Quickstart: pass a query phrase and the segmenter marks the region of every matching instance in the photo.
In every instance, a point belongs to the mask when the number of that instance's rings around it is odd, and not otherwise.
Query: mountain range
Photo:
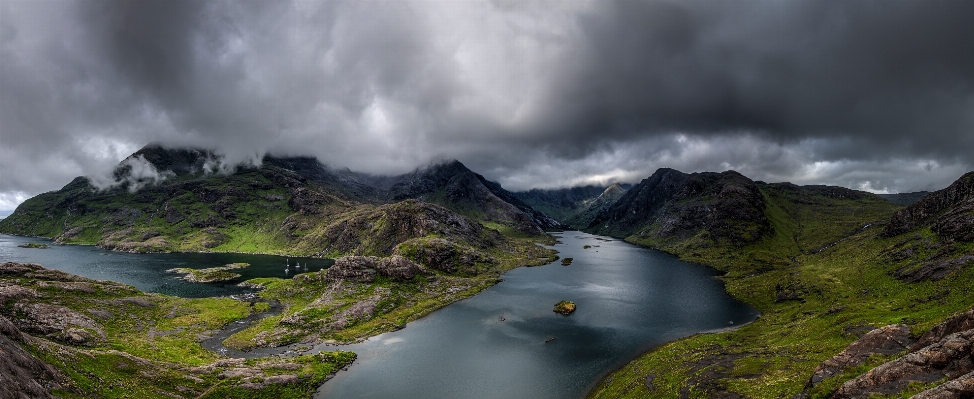
[[[327,167],[314,158],[265,156],[258,165],[227,166],[211,151],[149,145],[120,163],[108,184],[80,176],[60,190],[30,198],[0,223],[0,233],[54,238],[60,243],[94,244],[107,249],[136,252],[183,251],[261,252],[339,258],[335,271],[287,281],[262,281],[264,298],[282,301],[286,310],[279,316],[229,338],[227,345],[242,348],[328,339],[348,340],[391,329],[492,284],[501,273],[517,266],[547,263],[555,258],[535,243],[554,241],[545,231],[569,228],[615,237],[718,269],[729,293],[759,309],[763,316],[753,323],[721,334],[702,334],[664,345],[633,361],[595,386],[589,397],[705,396],[710,397],[865,397],[872,393],[907,394],[966,385],[974,366],[965,351],[943,351],[946,340],[973,331],[974,323],[962,318],[974,301],[969,289],[974,272],[974,172],[966,174],[949,187],[936,192],[883,196],[841,187],[757,182],[735,171],[688,173],[662,168],[639,183],[511,192],[453,160],[395,176],[376,176]],[[316,281],[350,286],[345,292],[391,292],[397,295],[434,295],[437,304],[417,307],[418,299],[346,320],[362,304],[388,300],[355,294],[336,299]],[[912,356],[947,360],[903,371],[902,363]],[[31,330],[14,312],[3,311],[16,328]],[[312,302],[283,293],[307,292]]]

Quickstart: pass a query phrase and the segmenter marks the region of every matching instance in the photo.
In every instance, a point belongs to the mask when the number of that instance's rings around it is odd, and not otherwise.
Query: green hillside
[[[749,243],[720,242],[699,234],[674,238],[658,234],[659,229],[627,236],[625,240],[662,249],[683,259],[710,265],[722,271],[728,293],[757,307],[763,315],[751,324],[727,332],[697,335],[656,348],[608,376],[588,395],[592,398],[745,397],[757,398],[826,397],[845,382],[899,355],[879,356],[806,388],[814,369],[871,329],[889,324],[906,323],[916,337],[952,315],[971,308],[974,295],[969,289],[974,280],[974,270],[966,266],[974,261],[974,243],[942,232],[974,229],[969,210],[969,187],[974,185],[974,174],[968,174],[944,192],[954,193],[933,198],[930,203],[943,204],[938,209],[921,202],[904,210],[875,195],[834,187],[755,183],[766,205],[763,214],[770,223],[770,232]],[[906,229],[890,231],[890,223],[919,213],[924,215]],[[944,382],[940,380],[898,389],[895,396],[911,394]],[[954,220],[950,227],[939,226],[935,220]],[[915,273],[919,268],[929,272]]]

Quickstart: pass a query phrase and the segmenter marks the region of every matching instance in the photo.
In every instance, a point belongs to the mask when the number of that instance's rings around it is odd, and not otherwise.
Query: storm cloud
[[[264,154],[316,156],[328,165],[373,173],[402,173],[438,160],[454,158],[512,190],[640,180],[661,166],[691,171],[735,169],[757,180],[840,185],[873,191],[899,192],[942,188],[974,165],[974,2],[965,0],[909,1],[720,1],[714,0],[630,1],[180,1],[0,1],[0,209],[10,209],[31,195],[61,187],[77,175],[106,175],[120,160],[149,142],[212,148],[235,162],[256,162]]]

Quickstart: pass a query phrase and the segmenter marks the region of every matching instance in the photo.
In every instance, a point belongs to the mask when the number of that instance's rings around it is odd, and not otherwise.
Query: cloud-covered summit
[[[755,179],[832,184],[877,191],[939,189],[974,166],[974,32],[974,3],[964,0],[838,1],[816,0],[479,1],[75,1],[0,1],[0,12],[0,209],[13,207],[29,195],[58,188],[78,175],[103,174],[148,142],[209,148],[233,161],[257,160],[265,153],[315,156],[330,165],[371,173],[400,173],[437,159],[455,158],[508,188],[555,187],[596,182],[635,181],[664,166],[689,171],[735,169]]]

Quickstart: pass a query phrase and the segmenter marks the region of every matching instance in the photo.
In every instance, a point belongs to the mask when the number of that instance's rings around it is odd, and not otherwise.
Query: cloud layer
[[[76,175],[106,174],[119,161],[148,142],[209,147],[236,161],[256,160],[263,154],[312,155],[329,164],[372,173],[399,173],[439,159],[454,158],[512,189],[641,179],[660,166],[689,171],[736,169],[758,180],[832,184],[875,191],[907,191],[941,188],[974,165],[974,30],[974,3],[966,0],[837,1],[775,0],[536,1],[478,0],[450,1],[54,1],[0,1],[0,209],[10,209],[25,197],[60,187]]]

